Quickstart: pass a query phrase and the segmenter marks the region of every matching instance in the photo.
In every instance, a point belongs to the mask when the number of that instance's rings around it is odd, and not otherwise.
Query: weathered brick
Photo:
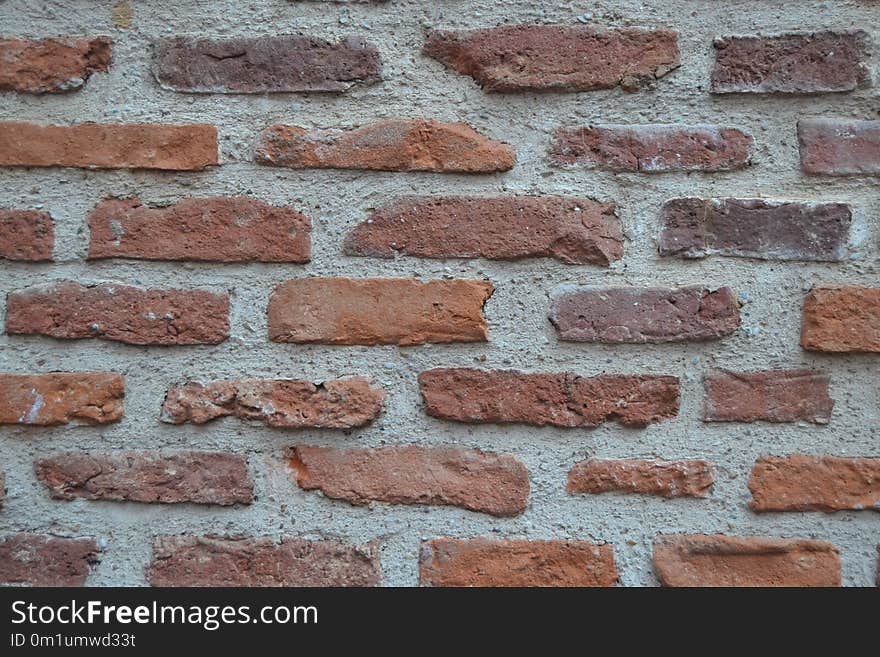
[[[488,173],[510,170],[515,162],[515,152],[508,144],[485,137],[466,124],[421,120],[387,120],[349,130],[310,130],[296,126],[276,124],[262,131],[253,158],[258,164],[296,168],[323,168],[368,170],[476,173]]]
[[[297,484],[304,490],[321,490],[325,496],[361,505],[376,501],[395,504],[449,505],[498,516],[513,516],[525,511],[529,493],[528,473],[520,461],[510,456],[454,447],[426,447],[418,446],[386,447],[371,449],[340,449],[298,445],[293,450],[290,462]]]
[[[361,548],[330,540],[313,541],[283,536],[279,542],[269,538],[164,536],[155,539],[152,560],[147,572],[147,578],[151,585],[165,587],[300,587],[376,586],[381,580],[381,571],[377,553],[371,547]]]
[[[270,339],[277,342],[334,344],[339,345],[372,345],[387,344],[414,345],[435,342],[478,342],[488,340],[487,323],[482,313],[483,305],[492,293],[494,287],[487,281],[457,280],[438,280],[423,282],[412,279],[387,279],[306,278],[288,281],[276,287],[270,298],[268,308],[268,327]]]
[[[37,478],[48,487],[53,498],[65,500],[77,499],[127,501],[150,503],[184,503],[227,505],[252,503],[254,496],[254,485],[244,456],[230,453],[185,451],[172,453],[126,451],[103,453],[77,452],[62,453],[38,460],[35,464]]]
[[[622,257],[624,236],[613,205],[582,198],[517,196],[495,197],[454,197],[410,197],[397,200],[375,212],[348,234],[344,246],[345,254],[352,255],[392,258],[397,254],[430,258],[461,258],[516,259],[530,257],[552,257],[569,264],[591,263],[606,266]]]
[[[557,166],[579,165],[588,168],[597,168],[615,171],[636,171],[646,173],[658,173],[676,171],[700,171],[713,172],[739,169],[749,165],[754,145],[753,138],[738,129],[713,125],[688,126],[672,124],[650,125],[613,125],[558,129],[551,148],[551,163]]]
[[[420,555],[420,584],[424,586],[447,587],[609,587],[617,583],[618,575],[614,560],[613,546],[606,544],[596,544],[585,541],[553,540],[501,540],[482,538],[467,540],[443,538],[422,543]]]
[[[40,262],[52,260],[52,253],[54,245],[54,223],[49,213],[40,211],[8,209],[0,209],[0,259]]]
[[[733,537],[722,535],[663,535],[655,537],[653,563],[662,586],[684,587],[836,587],[841,585],[841,568],[838,550],[830,543],[815,540],[754,537]]]
[[[716,93],[807,93],[851,91],[867,83],[869,79],[867,63],[869,59],[867,34],[863,31],[843,32],[824,31],[807,34],[788,34],[766,37],[758,36],[726,37],[715,40],[715,62],[711,79],[711,92]]]
[[[811,174],[842,175],[880,175],[880,120],[869,120],[859,121],[820,118],[799,120],[797,125],[801,165],[804,171]]]
[[[463,368],[439,368],[422,372],[418,379],[428,415],[449,420],[480,423],[505,423],[516,422],[539,426],[549,425],[561,427],[595,427],[607,421],[616,421],[625,426],[643,427],[676,416],[679,408],[679,383],[677,377],[642,375],[606,375],[583,377],[570,373],[530,374],[517,371],[487,371]]]
[[[69,587],[83,586],[89,574],[91,566],[99,561],[99,547],[93,538],[66,538],[28,533],[19,533],[0,538],[0,585],[14,586]]]
[[[701,258],[712,254],[749,257],[770,260],[838,261],[844,258],[852,216],[849,205],[838,203],[773,202],[756,199],[715,199],[681,198],[669,201],[663,207],[661,214],[663,229],[660,237],[659,250],[661,256],[678,255],[687,258]]]
[[[735,372],[727,370],[715,370],[703,379],[706,393],[703,420],[710,422],[750,422],[758,420],[773,422],[795,422],[804,421],[819,424],[828,424],[834,404],[829,394],[829,376],[818,372],[800,369],[796,370],[775,370],[752,372]]]
[[[56,93],[80,89],[94,72],[107,72],[111,60],[112,42],[108,37],[91,38],[50,38],[35,40],[13,39],[0,39],[0,61],[4,62],[0,70],[0,90],[9,90],[32,93]]]
[[[587,459],[574,465],[568,474],[567,490],[570,494],[579,493],[599,494],[609,492],[620,492],[673,497],[708,497],[715,480],[712,464],[704,460],[686,460],[672,461],[625,459]]]
[[[19,424],[47,426],[79,422],[102,424],[117,421],[123,417],[124,382],[122,375],[105,372],[84,373],[74,372],[44,374],[0,374],[0,424]]]
[[[240,379],[207,383],[189,382],[181,386],[170,388],[165,399],[161,415],[161,421],[177,424],[188,422],[201,424],[219,417],[232,416],[244,419],[261,421],[272,427],[348,428],[364,426],[377,417],[381,410],[385,396],[384,390],[365,377],[348,377],[316,384],[303,380],[276,380]]]
[[[648,85],[680,65],[677,32],[669,30],[648,31],[628,28],[608,31],[599,31],[588,27],[553,25],[515,25],[463,31],[436,31],[428,35],[423,52],[459,73],[473,77],[487,92],[544,91],[587,91],[621,86],[624,90],[633,91]]]
[[[274,206],[255,199],[240,197],[188,198],[170,205],[155,207],[146,206],[137,198],[118,199],[114,198],[103,200],[89,215],[91,238],[88,258],[122,258],[157,260],[182,260],[232,262],[280,262],[309,263],[311,222],[309,218],[290,208]]]
[[[873,288],[853,286],[814,287],[806,297],[803,306],[803,321],[801,335],[801,345],[805,350],[828,352],[867,352],[880,353],[880,288]]]
[[[753,498],[749,505],[753,511],[818,511],[831,512],[843,510],[868,510],[880,511],[880,458],[850,458],[829,456],[791,455],[786,457],[764,456],[755,462],[748,485]]]
[[[154,49],[153,72],[162,88],[183,92],[210,93],[260,93],[317,91],[332,92],[343,91],[359,83],[368,84],[381,80],[381,59],[375,46],[353,36],[336,43],[313,37],[294,35],[251,38],[215,39],[199,39],[188,37],[177,37],[159,40]]]
[[[149,124],[108,124],[86,123],[68,126],[46,125],[24,122],[7,121],[0,123],[0,166],[31,167],[74,167],[94,169],[114,169],[121,168],[175,170],[199,170],[218,164],[217,131],[214,126],[202,124],[185,125]]]
[[[108,283],[86,286],[70,280],[12,292],[7,297],[6,331],[10,334],[38,334],[60,339],[98,338],[138,345],[187,345],[220,343],[229,336],[229,295],[197,290],[149,290]]]
[[[607,288],[587,286],[561,285],[553,291],[549,317],[561,340],[584,342],[621,343],[658,343],[719,338],[733,333],[740,325],[739,304],[733,292],[725,286],[714,291],[696,286],[675,289],[659,288],[611,287]]]

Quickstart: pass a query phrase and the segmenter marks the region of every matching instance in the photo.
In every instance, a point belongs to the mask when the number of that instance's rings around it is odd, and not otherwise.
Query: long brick
[[[91,566],[99,561],[99,547],[93,538],[66,538],[28,533],[19,533],[0,538],[0,585],[14,586],[69,587],[83,586],[89,574]]]
[[[740,325],[739,304],[733,292],[725,286],[714,291],[695,286],[675,289],[659,288],[611,287],[607,288],[587,286],[561,285],[553,291],[549,317],[561,340],[585,342],[620,343],[658,343],[719,338],[733,333]]]
[[[596,544],[585,541],[555,540],[501,540],[482,538],[467,540],[443,538],[422,543],[420,555],[420,585],[425,586],[454,587],[609,587],[617,583],[618,575],[614,560],[613,546],[606,544]]]
[[[69,280],[12,292],[7,297],[6,331],[10,334],[38,334],[60,339],[98,338],[138,345],[187,345],[220,343],[229,336],[229,295],[197,290],[148,290],[116,284],[101,284],[86,286]]]
[[[526,510],[529,492],[528,472],[520,461],[510,456],[454,447],[431,447],[411,446],[368,449],[340,449],[299,445],[294,448],[290,462],[297,484],[304,490],[321,490],[325,496],[359,505],[380,502],[395,504],[448,505],[498,516],[514,516]]]
[[[539,426],[578,427],[595,427],[607,421],[615,421],[625,426],[642,427],[675,417],[679,407],[679,382],[676,377],[644,375],[606,375],[583,377],[570,373],[529,374],[517,371],[487,371],[463,368],[439,368],[422,372],[418,378],[428,415],[453,421],[483,423],[522,423]]]
[[[836,587],[841,585],[841,566],[838,550],[830,543],[815,540],[755,537],[733,537],[722,535],[660,535],[654,539],[654,567],[662,586],[684,587]]]
[[[660,237],[659,250],[661,256],[677,255],[687,258],[701,258],[713,254],[748,257],[770,260],[838,261],[844,258],[852,216],[849,205],[838,203],[773,202],[756,199],[739,199],[727,198],[715,199],[681,198],[672,200],[664,204],[661,214],[663,229]]]
[[[103,453],[77,452],[62,453],[38,460],[35,464],[36,475],[41,482],[48,487],[53,498],[64,500],[76,499],[126,501],[149,503],[189,503],[222,505],[249,504],[254,500],[254,485],[244,456],[229,453],[184,451],[173,453],[123,451]]]
[[[4,62],[0,70],[0,89],[31,93],[54,93],[70,91],[82,88],[93,73],[107,71],[111,62],[112,42],[108,37],[90,38],[49,38],[36,40],[14,39],[0,39],[0,61]]]
[[[625,459],[588,459],[575,464],[569,472],[566,490],[571,494],[576,493],[599,494],[609,492],[633,493],[669,497],[708,497],[715,480],[712,464],[704,460],[686,460],[672,461]]]
[[[282,537],[280,542],[270,538],[256,538],[205,536],[161,536],[154,541],[152,561],[146,573],[150,585],[164,587],[302,587],[377,586],[381,580],[381,572],[378,556],[371,547],[361,548],[330,540],[313,541],[290,537]]]
[[[658,173],[678,171],[697,171],[714,172],[741,169],[749,164],[754,148],[754,138],[738,129],[714,125],[703,125],[649,124],[645,125],[615,125],[562,128],[557,131],[551,147],[551,163],[557,166],[577,165],[590,168],[648,173]]]
[[[44,374],[0,374],[0,424],[18,424],[48,426],[79,422],[102,424],[117,421],[123,417],[124,382],[122,375],[106,372],[82,373],[67,372]]]
[[[773,422],[798,422],[803,421],[819,424],[828,424],[834,404],[829,394],[829,375],[808,370],[798,369],[794,370],[774,370],[751,372],[735,372],[727,370],[714,370],[703,379],[706,393],[703,420],[710,422],[750,422],[758,420]]]
[[[810,174],[841,175],[880,175],[880,120],[855,121],[851,120],[819,118],[819,119],[799,119],[797,126],[802,170]]]
[[[711,78],[711,92],[716,93],[791,93],[795,94],[851,91],[869,82],[868,60],[868,35],[863,31],[841,32],[824,31],[806,34],[787,34],[765,37],[759,36],[725,37],[715,40],[715,62]]]
[[[162,88],[183,92],[208,93],[264,93],[317,91],[334,92],[343,91],[359,83],[368,84],[381,80],[381,59],[375,46],[353,36],[336,43],[313,37],[294,35],[283,35],[252,38],[200,39],[188,37],[176,37],[160,40],[154,47],[153,72]]]
[[[880,353],[880,288],[850,286],[830,287],[814,287],[806,297],[803,306],[803,320],[801,334],[801,345],[805,350],[837,353],[854,352],[867,352]]]
[[[764,456],[755,462],[748,485],[753,498],[749,505],[753,511],[818,511],[831,512],[845,510],[869,510],[880,511],[880,458],[850,458],[829,456],[791,455],[786,457]]]
[[[438,280],[423,282],[412,279],[385,279],[306,278],[288,281],[276,287],[270,298],[268,308],[268,327],[270,339],[277,342],[312,343],[343,345],[372,345],[387,344],[414,345],[427,343],[478,342],[488,340],[487,323],[482,313],[483,305],[492,294],[493,286],[487,281],[457,280]]]
[[[515,162],[515,151],[507,144],[487,138],[465,123],[442,123],[435,120],[387,120],[348,130],[311,130],[296,126],[275,124],[262,132],[255,150],[254,159],[258,164],[295,168],[320,168],[401,171],[418,171],[460,173],[489,173],[510,170]]]
[[[608,31],[599,31],[588,27],[553,25],[515,25],[463,31],[434,31],[427,37],[423,52],[459,73],[473,77],[487,92],[545,91],[588,91],[619,86],[628,91],[635,91],[650,84],[680,65],[677,32],[669,30],[648,31],[628,28]]]
[[[0,123],[0,166],[31,167],[75,167],[93,169],[120,169],[199,170],[218,164],[217,130],[214,126],[202,124],[185,125],[149,124],[108,124],[86,123],[68,126],[46,125],[24,122],[7,121]]]
[[[255,199],[243,197],[210,197],[206,198],[189,198],[170,205],[155,207],[146,206],[137,198],[103,200],[89,215],[90,242],[88,259],[121,258],[153,260],[181,260],[231,262],[276,262],[305,263],[310,261],[310,241],[311,223],[309,218],[290,208],[274,206]]]
[[[391,258],[398,254],[426,258],[461,258],[516,259],[530,257],[552,257],[568,264],[596,264],[606,266],[622,257],[624,238],[614,205],[583,198],[518,196],[492,197],[453,197],[410,197],[397,200],[375,212],[347,235],[344,246],[345,254],[352,255]]]
[[[162,408],[161,421],[177,424],[187,422],[201,424],[219,417],[233,416],[243,419],[261,421],[272,427],[350,428],[364,426],[377,417],[381,410],[385,396],[384,390],[365,377],[347,377],[316,384],[309,381],[292,379],[282,380],[241,379],[205,383],[191,382],[169,389]]]
[[[54,245],[54,223],[49,213],[45,212],[32,210],[0,209],[0,259],[38,262],[52,260],[52,253]]]

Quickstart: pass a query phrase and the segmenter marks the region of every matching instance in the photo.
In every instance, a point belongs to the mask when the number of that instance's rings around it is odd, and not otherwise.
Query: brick
[[[420,554],[420,584],[424,586],[447,587],[612,587],[618,580],[612,545],[596,544],[584,541],[554,540],[501,540],[482,538],[467,540],[444,538],[423,542]]]
[[[526,510],[529,492],[528,472],[520,461],[510,456],[454,447],[426,447],[418,446],[386,447],[371,449],[342,449],[297,445],[293,450],[290,463],[297,484],[304,490],[321,490],[326,497],[345,500],[358,506],[380,501],[392,504],[447,505],[498,516],[515,516]]]
[[[880,458],[849,458],[829,456],[791,455],[786,457],[764,456],[755,462],[748,485],[753,498],[749,505],[751,509],[758,512],[773,511],[817,511],[832,512],[844,510],[868,510],[880,511]]]
[[[622,257],[624,237],[613,205],[582,198],[517,196],[493,197],[410,197],[397,200],[373,213],[368,220],[360,224],[345,238],[344,251],[349,255],[389,258],[401,255],[429,258],[463,258],[516,259],[530,257],[552,257],[568,264],[594,264],[606,266]]]
[[[836,353],[857,352],[866,352],[880,353],[880,288],[850,286],[830,287],[814,287],[806,297],[803,306],[803,320],[801,334],[801,345],[805,350]]]
[[[580,493],[598,494],[610,492],[632,493],[668,497],[708,497],[715,480],[712,464],[704,460],[684,460],[674,461],[623,459],[588,459],[575,464],[569,473],[566,490],[569,494]]]
[[[364,426],[377,417],[381,410],[385,396],[384,390],[365,377],[347,377],[316,384],[303,380],[288,379],[284,380],[240,379],[206,383],[192,382],[170,388],[165,399],[161,415],[161,421],[176,424],[187,422],[202,424],[219,417],[233,416],[243,419],[260,421],[272,427],[295,428],[332,428],[343,429]]]
[[[43,374],[0,374],[0,424],[18,424],[42,426],[60,425],[75,422],[102,424],[118,421],[123,415],[124,382],[122,375],[106,372],[81,373],[77,372]]]
[[[24,122],[7,121],[0,123],[0,166],[29,167],[75,167],[93,169],[151,169],[184,171],[199,170],[218,164],[217,131],[213,125],[121,124],[84,123],[70,126],[46,125]]]
[[[17,533],[0,539],[0,585],[11,586],[68,587],[79,587],[84,585],[90,571],[90,567],[99,561],[99,547],[93,538],[66,538],[28,533]]]
[[[860,121],[829,119],[799,119],[797,126],[802,170],[810,174],[841,175],[880,175],[880,120]]]
[[[285,35],[252,38],[208,39],[177,37],[159,40],[154,49],[153,72],[162,88],[183,92],[208,93],[264,93],[316,91],[331,92],[344,91],[359,83],[368,84],[381,80],[381,60],[376,47],[352,36],[335,44],[312,36]]]
[[[828,424],[834,404],[829,394],[830,377],[826,374],[802,369],[790,370],[774,370],[751,372],[735,372],[727,370],[715,370],[703,379],[706,393],[703,420],[709,422],[752,422],[758,420],[773,422],[810,422],[816,424]]]
[[[661,256],[679,256],[687,258],[702,258],[712,254],[747,257],[769,260],[840,261],[844,259],[852,217],[850,207],[841,203],[774,202],[755,199],[739,199],[727,198],[715,199],[681,198],[669,201],[663,207],[661,214],[663,229],[660,237],[659,252]]]
[[[412,279],[391,279],[305,278],[288,281],[276,287],[270,298],[268,308],[268,327],[270,339],[277,342],[332,344],[339,345],[379,345],[384,344],[415,345],[427,343],[480,342],[488,340],[487,323],[482,313],[483,306],[494,290],[489,281],[455,280],[438,280],[423,282]]]
[[[149,290],[108,283],[87,286],[71,281],[64,281],[12,292],[7,297],[6,331],[10,334],[38,334],[60,339],[96,338],[138,345],[187,345],[220,343],[229,336],[229,295],[197,290]]]
[[[274,262],[305,263],[310,261],[310,241],[311,223],[309,218],[290,208],[273,206],[255,199],[240,197],[188,198],[170,205],[155,207],[146,206],[137,198],[103,200],[89,215],[91,238],[88,259],[116,258],[229,262]]]
[[[156,539],[153,548],[153,557],[146,576],[152,586],[169,587],[301,587],[377,586],[382,577],[377,553],[371,548],[359,548],[331,540],[313,541],[283,536],[279,542],[269,538],[222,537],[215,536],[164,536]]]
[[[463,31],[436,31],[428,35],[423,52],[461,74],[472,76],[487,92],[552,91],[588,91],[619,86],[628,91],[635,91],[652,83],[680,65],[677,33],[670,30],[649,31],[634,29],[600,31],[586,27],[554,25],[516,25]]]
[[[679,407],[679,382],[676,377],[643,375],[606,375],[583,377],[570,373],[530,374],[517,371],[487,371],[463,368],[439,368],[422,372],[418,379],[428,415],[454,421],[478,423],[521,423],[538,426],[577,427],[596,427],[607,421],[615,421],[625,426],[642,427],[675,417]]]
[[[75,452],[62,453],[38,460],[35,464],[37,478],[48,487],[53,499],[70,500],[76,499],[126,501],[149,503],[185,503],[227,505],[252,503],[254,499],[254,485],[244,456],[229,453],[185,451],[172,453],[126,451],[105,453]]]
[[[577,165],[590,168],[648,173],[658,173],[678,171],[697,171],[714,172],[736,170],[749,165],[754,148],[754,139],[738,129],[713,125],[697,125],[693,126],[656,124],[652,125],[613,125],[558,129],[551,147],[551,163],[556,166],[568,166]]]
[[[111,61],[112,41],[107,37],[90,38],[51,38],[35,40],[13,39],[0,39],[0,59],[3,63],[0,73],[0,90],[9,90],[36,94],[65,92],[80,89],[94,72],[107,72]]]
[[[677,587],[835,587],[841,586],[841,566],[838,550],[830,543],[815,540],[754,537],[733,537],[722,535],[662,535],[655,538],[653,563],[662,586]]]
[[[292,168],[321,168],[396,171],[416,171],[462,173],[488,173],[506,171],[515,165],[515,152],[508,144],[485,137],[466,124],[421,120],[387,120],[348,130],[313,130],[291,125],[275,124],[262,132],[255,150],[254,159],[259,164]]]
[[[54,244],[54,223],[49,213],[40,211],[8,209],[0,209],[0,259],[37,262],[46,261],[51,261]]]
[[[868,37],[864,31],[842,32],[823,31],[809,34],[788,34],[766,37],[759,36],[723,37],[715,41],[715,62],[711,78],[711,92],[716,93],[784,93],[801,94],[851,91],[868,83]]]
[[[732,290],[726,287],[712,291],[697,286],[674,289],[661,288],[613,287],[606,288],[587,286],[561,285],[553,291],[549,317],[561,340],[582,342],[621,343],[660,343],[719,338],[733,333],[740,325],[739,304]]]

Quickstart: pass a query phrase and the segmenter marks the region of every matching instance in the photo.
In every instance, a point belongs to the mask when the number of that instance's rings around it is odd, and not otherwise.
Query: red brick
[[[416,344],[458,342],[481,342],[488,340],[487,323],[482,313],[483,305],[493,292],[491,283],[484,281],[460,280],[438,280],[423,282],[412,279],[391,279],[306,278],[288,281],[276,287],[270,298],[268,308],[268,327],[270,339],[277,342],[312,343],[344,345]]]
[[[613,547],[607,544],[596,544],[584,541],[554,540],[501,540],[482,538],[467,540],[443,538],[422,543],[420,558],[420,585],[425,586],[446,587],[611,587],[617,582],[618,575],[614,560]]]
[[[357,128],[345,130],[310,130],[296,126],[276,124],[263,131],[256,148],[254,159],[260,164],[293,168],[320,168],[401,171],[456,172],[461,173],[488,173],[510,170],[515,162],[515,153],[509,145],[487,138],[465,123],[446,123],[424,120],[387,120]]]
[[[634,91],[653,82],[680,65],[677,32],[669,30],[647,31],[629,28],[609,31],[600,31],[587,27],[552,25],[515,25],[463,31],[437,31],[430,34],[424,46],[424,53],[459,73],[473,77],[487,92],[544,91],[587,91],[621,86],[624,90]]]
[[[0,73],[0,90],[9,90],[32,93],[57,93],[81,88],[94,72],[107,72],[111,60],[112,42],[108,37],[90,38],[51,38],[36,40],[12,39],[0,39],[0,59],[3,63]]]
[[[44,374],[0,374],[0,424],[19,424],[45,426],[65,424],[72,422],[83,422],[101,424],[117,421],[123,417],[124,384],[122,375],[105,372],[85,373],[69,372]]]
[[[197,290],[148,290],[116,284],[102,284],[87,286],[69,281],[28,288],[10,293],[7,298],[6,332],[10,334],[39,334],[61,339],[97,338],[139,345],[187,345],[220,343],[229,336],[229,295]]]
[[[410,197],[397,200],[375,212],[347,235],[344,248],[347,255],[393,258],[397,254],[430,258],[461,258],[516,259],[530,257],[552,257],[568,264],[596,264],[606,266],[622,257],[624,237],[613,205],[582,198],[517,196],[495,197]]]
[[[869,510],[880,511],[880,458],[849,458],[829,456],[793,455],[784,457],[765,456],[758,459],[754,465],[748,485],[753,498],[749,505],[753,511],[818,511],[831,512],[845,510]]]
[[[819,119],[800,119],[797,124],[801,164],[804,171],[811,174],[842,175],[880,175],[880,120],[857,121],[819,118]]]
[[[803,321],[801,333],[801,345],[805,350],[827,352],[867,352],[880,353],[880,289],[854,286],[816,287],[806,296],[803,307]]]
[[[153,260],[181,260],[231,262],[278,262],[305,263],[310,261],[310,241],[311,223],[309,218],[289,208],[273,206],[255,199],[240,197],[187,198],[170,206],[147,207],[137,198],[103,200],[89,215],[91,238],[88,259],[121,258]]]
[[[841,568],[838,550],[830,543],[815,540],[755,537],[731,537],[723,535],[662,535],[654,538],[654,568],[663,586],[690,587],[836,587],[841,585]]]
[[[54,245],[54,223],[50,215],[46,212],[26,210],[0,209],[0,259],[40,262],[52,260],[52,253]]]
[[[299,445],[294,448],[290,462],[297,484],[304,490],[321,490],[325,496],[359,505],[380,502],[395,504],[448,505],[498,516],[516,516],[526,509],[529,491],[528,474],[523,464],[514,457],[455,447],[431,447],[411,446],[368,449],[340,449]]]
[[[0,584],[10,586],[73,587],[83,586],[89,574],[91,566],[99,561],[99,549],[95,540],[90,538],[65,538],[27,533],[18,533],[0,539]]]
[[[714,481],[712,464],[703,460],[685,460],[675,461],[620,459],[587,459],[576,464],[568,474],[567,490],[570,494],[579,493],[599,494],[609,492],[620,492],[673,497],[708,497]]]
[[[155,539],[152,561],[147,571],[147,578],[151,585],[165,587],[304,587],[374,586],[380,583],[381,573],[378,556],[372,547],[359,548],[331,540],[312,541],[284,536],[279,542],[269,538],[165,536]]]
[[[175,170],[199,170],[218,164],[217,131],[213,125],[114,124],[84,123],[70,126],[46,125],[24,122],[0,122],[0,166],[31,167],[75,167],[93,169],[116,169],[121,168]]]
[[[479,423],[503,423],[516,422],[539,426],[578,427],[595,427],[607,421],[616,421],[625,426],[642,427],[675,417],[679,407],[679,383],[677,377],[642,375],[603,375],[591,377],[581,377],[571,373],[529,374],[517,371],[486,371],[462,368],[440,368],[422,372],[418,379],[428,415],[449,420]]]

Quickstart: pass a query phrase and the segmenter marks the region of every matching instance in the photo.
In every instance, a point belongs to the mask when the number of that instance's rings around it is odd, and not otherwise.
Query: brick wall
[[[657,585],[731,584],[874,585],[880,536],[880,118],[876,85],[879,6],[872,0],[788,3],[774,0],[559,3],[474,1],[307,2],[8,0],[0,5],[0,424],[0,583],[80,585],[495,585],[500,584]]]

